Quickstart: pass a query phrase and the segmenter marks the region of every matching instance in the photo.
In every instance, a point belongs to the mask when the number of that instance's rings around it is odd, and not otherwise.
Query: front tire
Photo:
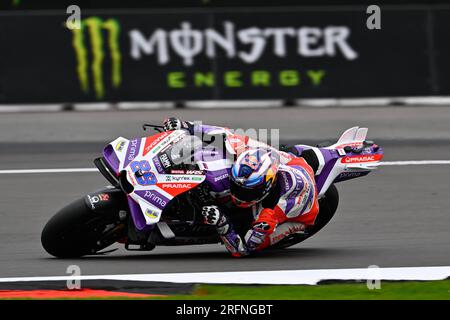
[[[41,235],[41,242],[44,249],[50,254],[59,258],[73,258],[95,253],[113,243],[98,243],[101,238],[106,227],[110,221],[92,211],[86,204],[84,199],[82,198],[68,205],[52,217],[45,226]]]

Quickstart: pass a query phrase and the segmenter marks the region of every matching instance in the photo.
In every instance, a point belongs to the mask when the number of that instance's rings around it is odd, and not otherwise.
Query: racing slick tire
[[[49,220],[45,226],[41,234],[41,242],[43,247],[49,254],[59,258],[73,258],[95,253],[116,241],[106,243],[98,241],[104,236],[104,231],[107,225],[111,222],[107,217],[97,214],[88,207],[84,199],[84,197],[75,201],[62,209]]]

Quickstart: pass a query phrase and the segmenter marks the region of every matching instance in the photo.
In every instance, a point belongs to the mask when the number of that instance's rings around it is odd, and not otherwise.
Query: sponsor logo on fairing
[[[369,155],[353,156],[349,156],[342,158],[341,162],[346,164],[355,163],[373,162],[381,160],[382,156],[381,154],[377,154],[373,155]]]
[[[223,180],[229,177],[229,175],[230,174],[227,173],[223,174],[219,176],[214,178],[214,182],[218,182]]]
[[[153,203],[162,208],[166,206],[167,205],[167,201],[163,199],[154,192],[150,191],[145,191],[144,198],[148,200]]]
[[[166,172],[165,171],[163,168],[161,163],[157,157],[155,157],[152,159],[156,169],[158,173],[162,174]]]
[[[163,183],[162,186],[163,189],[189,189],[193,187],[193,184],[189,183]]]
[[[130,144],[130,148],[128,154],[128,160],[130,161],[134,160],[135,156],[136,157],[138,142],[138,140],[136,139],[132,140],[131,140]]]
[[[199,177],[183,175],[165,175],[164,174],[163,179],[165,179],[165,182],[184,182],[199,181],[203,179],[203,177]]]
[[[345,179],[349,179],[356,178],[368,173],[369,172],[344,172],[340,174],[336,179],[337,180]]]
[[[159,214],[158,212],[154,210],[146,209],[145,214],[147,216],[150,218],[154,219],[158,218]]]
[[[159,156],[159,160],[160,160],[163,166],[163,167],[167,169],[167,168],[171,167],[171,162],[167,154],[165,153],[164,153]]]
[[[189,175],[203,175],[204,173],[204,171],[200,170],[186,170],[186,172],[185,173]]]
[[[180,133],[179,133],[177,137],[169,143],[172,145],[176,144],[177,143],[186,137],[187,134],[184,132]]]
[[[143,154],[144,156],[148,153],[159,143],[171,133],[165,132],[162,133],[155,137],[154,136],[150,137],[147,138],[146,141]]]
[[[204,171],[200,170],[187,170],[173,169],[169,172],[172,174],[176,174],[191,175],[204,175],[205,173]]]
[[[119,152],[121,152],[123,149],[126,143],[126,142],[122,140],[123,141],[119,141],[116,146],[115,150]]]

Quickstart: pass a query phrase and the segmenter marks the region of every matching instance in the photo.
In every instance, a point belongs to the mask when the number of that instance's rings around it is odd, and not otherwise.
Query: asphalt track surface
[[[231,259],[221,245],[173,247],[159,247],[151,252],[136,253],[128,252],[116,245],[119,251],[103,256],[92,256],[79,259],[61,260],[50,257],[40,246],[40,233],[45,223],[57,210],[73,200],[108,183],[99,173],[15,174],[0,174],[0,277],[43,276],[65,276],[67,265],[78,264],[85,275],[149,273],[348,268],[363,268],[373,264],[381,267],[450,266],[450,200],[449,193],[450,165],[421,165],[416,166],[386,166],[364,178],[338,184],[341,199],[337,214],[330,224],[314,237],[294,247],[244,259]],[[0,114],[0,169],[83,168],[92,167],[92,160],[100,154],[102,145],[120,135],[130,137],[144,134],[139,126],[144,121],[158,123],[166,116],[172,115],[240,128],[279,128],[282,142],[314,142],[336,139],[343,130],[355,125],[369,126],[369,137],[385,146],[385,161],[416,160],[450,160],[450,107],[415,107],[329,108],[305,108],[226,110],[166,110],[161,111],[48,113],[44,114]]]

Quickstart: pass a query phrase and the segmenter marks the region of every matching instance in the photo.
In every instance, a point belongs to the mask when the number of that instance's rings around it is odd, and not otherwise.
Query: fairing
[[[133,220],[138,231],[149,228],[160,221],[163,209],[173,198],[180,194],[196,187],[205,180],[205,173],[201,170],[178,170],[173,167],[173,163],[168,150],[183,140],[186,136],[186,132],[181,130],[163,132],[149,137],[137,138],[129,140],[121,137],[115,140],[105,147],[103,154],[105,160],[117,175],[126,175],[126,179],[133,187],[133,191],[128,194],[128,202]]]
[[[296,147],[299,153],[307,149],[313,149],[319,160],[319,168],[316,174],[316,184],[319,191],[319,197],[323,196],[333,182],[334,183],[349,180],[367,175],[371,171],[377,169],[384,155],[383,149],[379,146],[371,142],[365,140],[369,129],[365,128],[354,127],[345,131],[341,136],[337,143],[325,148],[320,148],[304,145],[297,145]]]

